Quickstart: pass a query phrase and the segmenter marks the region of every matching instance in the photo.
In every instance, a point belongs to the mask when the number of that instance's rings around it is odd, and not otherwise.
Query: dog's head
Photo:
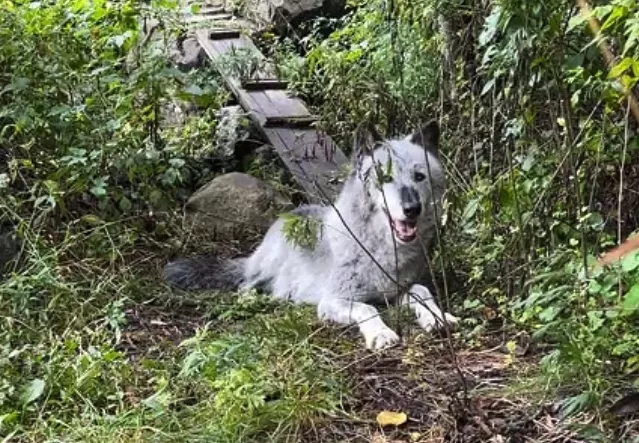
[[[433,121],[423,126],[410,135],[402,139],[384,140],[371,125],[361,126],[355,133],[354,149],[355,175],[363,182],[366,195],[372,208],[377,211],[382,211],[387,215],[397,241],[403,244],[411,244],[416,238],[418,233],[428,219],[432,220],[433,212],[432,206],[436,200],[440,199],[444,191],[445,181],[438,154],[439,136],[439,125]]]

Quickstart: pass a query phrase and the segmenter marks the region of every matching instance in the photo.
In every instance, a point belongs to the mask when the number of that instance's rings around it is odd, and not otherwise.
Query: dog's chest
[[[335,276],[337,285],[344,291],[349,292],[357,299],[362,301],[377,300],[391,300],[395,298],[398,292],[398,281],[401,287],[406,287],[414,283],[423,274],[425,262],[422,254],[415,253],[411,254],[392,253],[388,254],[379,254],[380,251],[370,250],[372,258],[367,254],[356,254],[341,261]]]

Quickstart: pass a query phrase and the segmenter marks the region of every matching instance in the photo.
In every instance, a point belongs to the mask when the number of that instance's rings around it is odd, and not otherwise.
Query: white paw
[[[426,311],[421,313],[418,318],[418,323],[422,328],[428,332],[437,329],[444,328],[444,321],[439,317],[434,316],[430,311]],[[453,328],[459,321],[459,319],[451,314],[447,313],[444,313],[445,319],[448,327]]]
[[[387,327],[379,330],[375,333],[366,336],[366,347],[369,349],[383,349],[391,347],[397,344],[400,340],[399,336],[392,330]]]

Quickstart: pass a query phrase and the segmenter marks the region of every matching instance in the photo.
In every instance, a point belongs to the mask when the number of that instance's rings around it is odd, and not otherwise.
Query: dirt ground
[[[350,388],[343,416],[327,418],[310,426],[303,434],[303,442],[393,443],[486,442],[497,443],[542,442],[555,443],[582,442],[553,411],[552,404],[540,400],[532,401],[529,395],[520,395],[509,389],[518,378],[535,367],[539,355],[511,355],[503,345],[503,334],[495,332],[486,349],[470,350],[454,345],[454,359],[449,340],[442,336],[413,336],[403,346],[382,352],[371,352],[355,346],[353,351],[337,355],[336,367],[340,368]],[[186,309],[170,309],[166,306],[141,305],[127,311],[128,326],[123,335],[124,348],[132,359],[160,353],[194,334],[197,328],[202,325],[203,311],[193,307]],[[376,421],[377,414],[383,410],[406,413],[408,421],[397,427],[381,427]],[[340,338],[358,341],[357,331],[347,330]],[[636,427],[633,422],[626,422],[622,432],[627,435]],[[328,328],[326,334],[340,334],[338,329]],[[587,424],[589,417],[581,417],[578,424]]]

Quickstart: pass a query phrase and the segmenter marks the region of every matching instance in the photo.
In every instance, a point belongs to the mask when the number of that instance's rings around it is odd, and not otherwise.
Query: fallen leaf
[[[21,397],[22,403],[25,405],[29,404],[38,399],[43,393],[45,389],[46,384],[43,380],[39,379],[34,379],[26,386]]]
[[[392,425],[397,426],[401,425],[407,421],[407,415],[402,412],[383,411],[378,414],[376,419],[379,425],[383,427]]]

